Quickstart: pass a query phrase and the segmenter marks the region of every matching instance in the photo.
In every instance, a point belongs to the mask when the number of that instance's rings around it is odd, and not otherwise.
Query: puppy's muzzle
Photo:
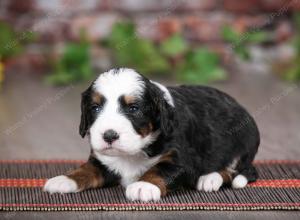
[[[119,134],[115,131],[111,129],[110,129],[106,131],[105,131],[103,135],[103,140],[109,144],[111,144],[118,139],[119,139]]]

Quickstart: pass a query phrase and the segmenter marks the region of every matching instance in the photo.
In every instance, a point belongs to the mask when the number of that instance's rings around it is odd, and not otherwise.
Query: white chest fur
[[[100,154],[95,152],[95,155],[98,160],[106,166],[107,166],[109,170],[121,176],[121,184],[125,187],[130,184],[138,180],[138,178],[142,176],[146,171],[157,163],[160,157],[160,156],[155,157],[151,158],[147,158],[144,154],[142,154],[131,156],[108,156]]]

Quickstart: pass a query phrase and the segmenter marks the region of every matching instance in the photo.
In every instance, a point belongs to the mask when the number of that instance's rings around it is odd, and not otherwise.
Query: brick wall
[[[0,19],[8,22],[14,26],[18,31],[31,31],[38,32],[40,37],[38,43],[41,45],[56,45],[67,40],[75,40],[79,38],[79,33],[82,28],[86,29],[90,41],[95,42],[102,38],[107,37],[110,32],[112,26],[116,21],[127,20],[131,20],[136,22],[138,35],[158,41],[163,39],[175,32],[180,32],[189,40],[207,44],[218,50],[222,50],[223,43],[220,34],[221,27],[225,25],[229,25],[233,27],[238,31],[242,33],[252,29],[266,29],[272,32],[274,42],[279,43],[287,40],[293,35],[293,28],[290,17],[292,13],[300,9],[300,0],[150,0],[33,0],[0,0]]]
[[[220,41],[220,27],[226,24],[232,26],[237,30],[241,32],[247,31],[247,29],[256,27],[273,28],[276,34],[275,38],[279,40],[284,40],[292,30],[291,24],[288,20],[289,15],[294,11],[300,9],[300,0],[245,0],[241,1],[235,0],[153,0],[151,1],[135,0],[29,0],[2,0],[0,3],[0,19],[7,21],[13,25],[17,30],[30,30],[35,31],[41,34],[43,42],[56,42],[68,39],[74,39],[78,38],[80,29],[85,28],[91,40],[95,41],[108,35],[114,22],[119,20],[130,19],[134,21],[137,25],[138,33],[143,36],[158,40],[165,38],[174,32],[182,32],[187,39],[205,42],[216,42]]]

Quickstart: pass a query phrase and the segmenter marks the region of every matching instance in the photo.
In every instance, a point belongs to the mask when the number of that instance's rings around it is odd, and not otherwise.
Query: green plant
[[[3,22],[0,22],[0,58],[4,60],[17,54],[22,50],[22,46],[20,41],[18,39],[18,33],[17,33],[7,24]]]
[[[4,66],[1,60],[0,61],[0,90],[1,88],[1,84],[4,80]]]
[[[50,75],[46,77],[46,82],[50,84],[57,85],[64,85],[69,83],[74,82],[90,79],[92,77],[93,73],[91,66],[90,57],[90,45],[86,40],[82,40],[78,43],[69,43],[65,46],[64,51],[62,56],[59,60],[54,63],[54,72]]]
[[[161,43],[160,47],[163,54],[171,58],[171,60],[175,58],[174,70],[172,71],[176,73],[176,78],[181,81],[192,84],[197,83],[206,84],[214,81],[226,79],[227,76],[225,71],[220,64],[219,55],[204,47],[200,48],[192,48],[192,46],[188,44],[182,36],[178,34],[175,34]]]
[[[187,42],[184,40],[182,36],[178,34],[174,34],[174,35],[170,37],[161,43],[160,48],[163,54],[170,57],[174,57],[179,56],[183,54],[189,49],[188,46]]]
[[[23,50],[24,45],[31,42],[36,39],[37,35],[34,32],[30,31],[17,32],[13,30],[13,29],[9,24],[0,21],[0,59],[5,60],[18,54]]]
[[[295,32],[295,37],[293,43],[295,50],[295,56],[289,68],[287,69],[285,74],[283,75],[284,79],[285,79],[289,81],[300,81],[300,13],[295,13],[294,16],[293,21],[294,19],[296,34]]]
[[[218,55],[206,48],[194,48],[179,34],[175,34],[155,45],[151,40],[142,39],[136,35],[135,27],[132,23],[127,22],[123,23],[118,23],[114,25],[112,32],[105,45],[112,49],[117,65],[121,66],[132,67],[145,74],[151,74],[155,73],[166,74],[171,74],[175,73],[176,78],[181,81],[189,83],[208,83],[217,80],[221,80],[226,78],[226,74],[225,69],[221,68]]]
[[[233,50],[238,56],[244,60],[247,60],[251,58],[250,53],[248,47],[249,44],[258,44],[266,41],[269,37],[267,33],[263,31],[259,30],[254,30],[243,33],[239,33],[229,26],[224,26],[221,33],[222,33],[222,37],[226,42],[230,43]]]
[[[145,39],[140,38],[136,35],[135,26],[131,23],[125,22],[123,23],[116,23],[113,28],[110,36],[108,39],[108,45],[112,50],[114,55],[115,61],[118,66],[124,66],[134,68],[146,74],[157,73],[165,73],[170,70],[170,66],[166,58],[159,51],[152,41]]]
[[[33,32],[28,31],[20,32],[20,33],[13,30],[13,28],[8,24],[4,22],[0,21],[0,86],[3,81],[4,81],[4,77],[5,61],[14,56],[18,55],[23,50],[23,46],[28,43],[34,40],[36,36]]]
[[[227,78],[227,75],[224,69],[220,67],[220,63],[219,56],[215,53],[206,48],[199,48],[189,52],[185,57],[185,58],[181,64],[180,63],[177,72],[176,70],[176,75],[179,80],[190,83],[202,83],[206,84],[218,80],[223,80]]]

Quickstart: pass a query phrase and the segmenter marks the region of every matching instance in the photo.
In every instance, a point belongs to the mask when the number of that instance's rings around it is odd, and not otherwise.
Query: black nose
[[[103,137],[104,141],[110,144],[119,138],[119,136],[117,132],[111,129],[110,129],[106,131],[105,131],[103,135]]]

